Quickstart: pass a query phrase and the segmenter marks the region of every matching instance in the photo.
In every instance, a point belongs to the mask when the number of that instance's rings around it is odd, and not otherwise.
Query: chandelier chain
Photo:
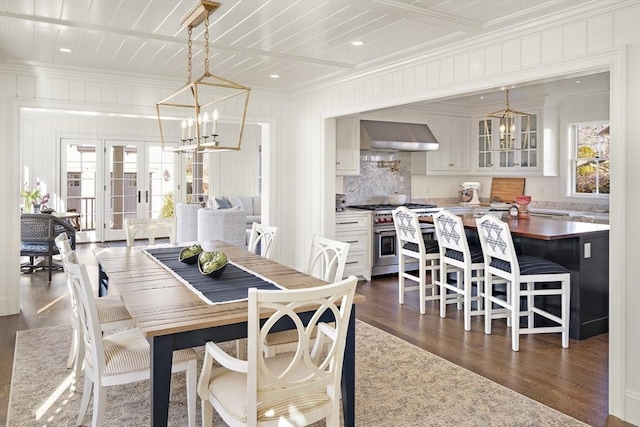
[[[209,15],[207,12],[205,19],[205,50],[204,69],[205,75],[209,75]]]
[[[192,28],[190,25],[188,28],[188,66],[187,68],[188,72],[187,79],[187,83],[191,83],[192,73]]]

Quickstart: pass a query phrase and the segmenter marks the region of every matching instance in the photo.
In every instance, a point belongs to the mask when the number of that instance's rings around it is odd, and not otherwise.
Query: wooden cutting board
[[[513,203],[516,196],[525,194],[525,178],[492,178],[492,182],[490,196],[490,201],[500,201],[506,203]]]

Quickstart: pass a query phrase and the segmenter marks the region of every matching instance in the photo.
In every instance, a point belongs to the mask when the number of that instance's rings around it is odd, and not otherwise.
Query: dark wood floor
[[[398,305],[397,274],[374,278],[371,282],[361,282],[358,286],[358,292],[366,296],[366,303],[357,306],[357,318],[386,331],[417,346],[590,425],[615,427],[632,425],[608,415],[608,333],[581,341],[571,340],[568,349],[562,349],[560,334],[539,334],[520,337],[520,352],[512,352],[509,330],[504,320],[495,320],[492,326],[492,335],[484,334],[484,317],[472,317],[472,331],[464,332],[462,313],[457,311],[455,305],[448,305],[446,318],[440,318],[438,302],[427,302],[427,313],[420,316],[417,291],[405,294],[405,304]]]
[[[608,417],[607,391],[608,387],[608,334],[580,341],[571,340],[569,349],[562,349],[559,335],[540,335],[521,337],[520,352],[512,352],[507,328],[503,321],[495,321],[492,336],[484,335],[482,318],[473,318],[471,331],[464,332],[461,315],[451,306],[445,319],[439,318],[439,309],[436,303],[427,303],[427,313],[420,316],[416,292],[407,294],[405,305],[399,306],[397,296],[397,276],[390,275],[368,282],[360,282],[357,291],[366,296],[367,302],[357,307],[357,318],[399,337],[413,344],[593,426],[631,426],[613,417]],[[47,284],[45,272],[22,275],[20,287],[22,307],[20,315],[0,317],[0,425],[6,424],[16,331],[65,324],[69,321],[69,301],[63,272],[54,273],[52,284]],[[79,245],[78,250],[81,261],[96,266],[91,250],[96,245]]]

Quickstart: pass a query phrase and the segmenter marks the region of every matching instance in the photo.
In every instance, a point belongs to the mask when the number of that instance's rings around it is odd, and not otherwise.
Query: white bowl
[[[406,201],[406,195],[396,194],[392,195],[387,195],[387,200],[389,204],[399,206],[397,205],[402,205],[407,202]]]

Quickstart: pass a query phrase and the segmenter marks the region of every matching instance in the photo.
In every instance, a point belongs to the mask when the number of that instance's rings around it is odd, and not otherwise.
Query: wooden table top
[[[527,219],[520,219],[514,220],[505,218],[504,221],[508,223],[512,235],[541,240],[554,240],[578,237],[593,233],[603,233],[609,231],[609,225],[574,221],[564,221],[534,217]],[[461,215],[463,222],[464,228],[477,229],[476,218],[473,214]],[[419,217],[420,222],[433,223],[433,217]]]
[[[138,247],[105,248],[96,253],[99,264],[109,278],[109,286],[113,286],[121,296],[127,308],[137,323],[137,327],[148,337],[164,335],[243,322],[247,322],[247,301],[210,305],[201,300],[197,295]],[[288,289],[300,289],[322,285],[326,282],[278,263],[256,255],[248,251],[223,242],[211,242],[213,250],[224,251],[231,261],[271,280]],[[365,298],[357,293],[353,303],[363,303]]]

